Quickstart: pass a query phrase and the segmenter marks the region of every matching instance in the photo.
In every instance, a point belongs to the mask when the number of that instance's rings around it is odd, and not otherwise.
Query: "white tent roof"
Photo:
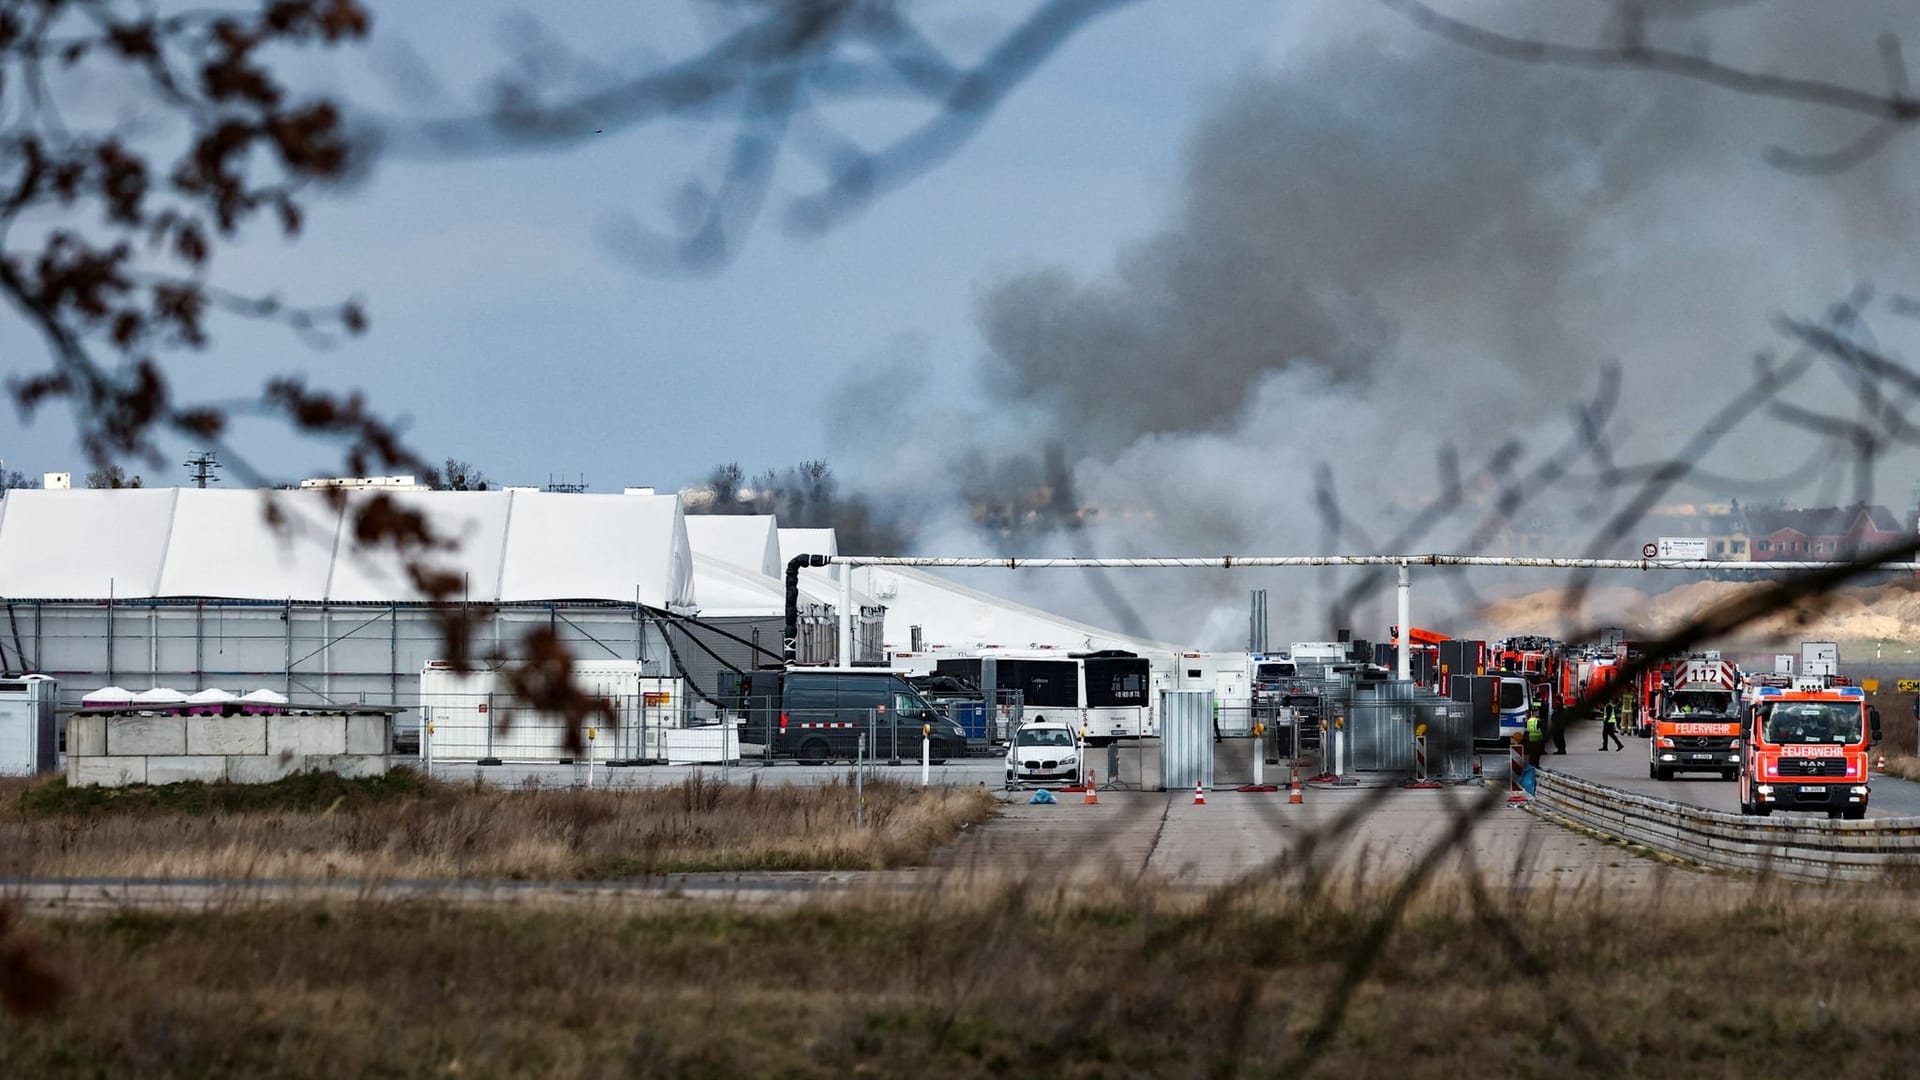
[[[1078,622],[950,581],[916,567],[856,567],[853,583],[888,608],[886,648],[891,651],[907,651],[911,626],[920,626],[925,645],[961,651],[991,644],[1010,649],[1044,644],[1076,650],[1123,649],[1144,654],[1179,654],[1181,646],[1135,638]]]
[[[226,491],[190,489],[13,491],[0,501],[0,595],[14,598],[195,597],[392,602],[420,600],[395,554],[360,549],[354,540],[350,511],[377,493],[359,490],[348,495],[345,515],[319,491]],[[677,497],[540,493],[399,491],[386,493],[402,509],[423,513],[436,533],[456,539],[457,549],[436,554],[433,562],[464,576],[467,598],[478,601],[614,600],[665,608],[693,606],[692,559]],[[277,530],[265,518],[270,504],[286,526]]]
[[[174,491],[152,489],[43,491],[14,489],[0,500],[0,595],[27,598],[107,598],[117,596],[150,597],[159,578],[171,527]]]
[[[783,528],[778,529],[782,573],[787,563],[796,556],[804,554],[839,555],[836,530],[829,528]],[[842,568],[836,565],[823,568],[810,568],[802,571],[803,584],[810,581],[823,588],[833,587],[838,582]]]
[[[695,587],[702,617],[744,617],[774,615],[785,616],[785,577],[772,577],[711,557],[695,554],[693,558]],[[804,571],[799,581],[801,602],[828,606],[837,610],[840,603],[840,591],[837,583],[817,576],[820,571]],[[874,606],[876,602],[858,590],[854,590],[855,609]]]
[[[780,577],[784,572],[776,518],[771,515],[733,515],[695,514],[686,516],[687,533],[693,552],[698,556],[714,558],[768,577]]]
[[[703,618],[784,616],[784,586],[766,575],[705,555],[695,554],[693,558],[695,593],[699,600],[699,615]]]

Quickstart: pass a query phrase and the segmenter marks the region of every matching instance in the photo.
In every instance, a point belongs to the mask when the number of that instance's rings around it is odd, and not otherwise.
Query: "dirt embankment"
[[[1709,581],[1689,583],[1655,593],[1621,585],[1599,585],[1578,597],[1566,588],[1542,590],[1488,602],[1475,616],[1481,632],[1493,637],[1516,633],[1545,633],[1573,640],[1596,626],[1624,626],[1634,638],[1651,638],[1665,635],[1709,607],[1743,596],[1762,585],[1743,582]],[[1721,644],[1759,649],[1784,649],[1804,640],[1830,640],[1857,645],[1886,642],[1888,661],[1904,659],[1906,647],[1920,648],[1920,583],[1904,582],[1844,587],[1821,599],[1801,602],[1778,611]]]

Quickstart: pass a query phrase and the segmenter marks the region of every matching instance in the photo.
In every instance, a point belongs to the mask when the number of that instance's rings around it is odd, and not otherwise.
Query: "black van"
[[[931,759],[937,764],[962,755],[966,746],[965,730],[923,697],[900,673],[875,669],[798,668],[754,671],[741,681],[742,744],[765,744],[768,758],[794,758],[806,764],[857,758],[861,733],[868,734],[868,760],[919,759],[923,725],[930,726]]]

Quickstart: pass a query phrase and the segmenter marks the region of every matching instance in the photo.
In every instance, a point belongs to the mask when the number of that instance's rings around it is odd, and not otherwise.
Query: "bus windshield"
[[[1822,702],[1787,702],[1774,704],[1765,721],[1763,735],[1768,742],[1779,744],[1843,744],[1860,742],[1864,739],[1862,711],[1859,705]]]
[[[1147,705],[1147,689],[1151,665],[1146,659],[1137,657],[1111,658],[1102,657],[1085,659],[1086,705],[1090,707],[1143,707]]]

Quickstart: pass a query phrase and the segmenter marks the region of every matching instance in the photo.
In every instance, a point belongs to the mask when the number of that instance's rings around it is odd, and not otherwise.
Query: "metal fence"
[[[722,760],[724,726],[689,728],[685,701],[666,694],[645,693],[608,697],[612,716],[594,718],[578,733],[577,746],[569,743],[569,725],[563,717],[517,704],[505,695],[423,695],[416,704],[418,752],[422,758],[437,762],[570,763],[591,756],[602,762],[666,762],[674,753],[688,751],[686,734],[715,732],[701,740],[713,742],[712,761]]]

